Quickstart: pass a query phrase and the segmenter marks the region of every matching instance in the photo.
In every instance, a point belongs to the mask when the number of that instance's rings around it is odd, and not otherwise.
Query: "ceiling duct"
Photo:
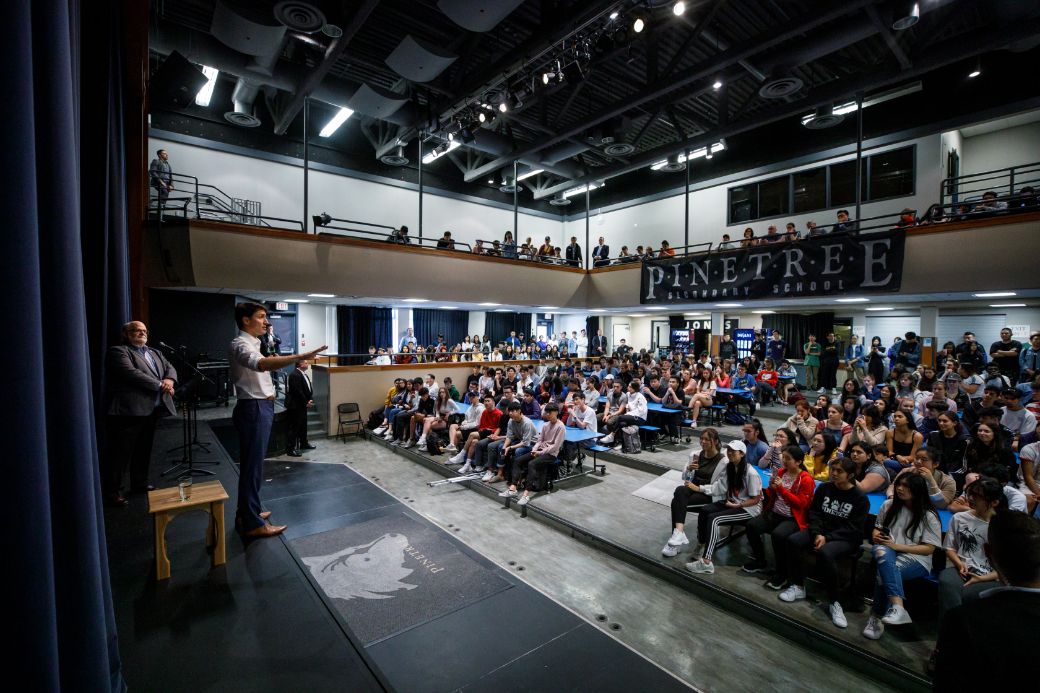
[[[523,191],[523,186],[516,183],[512,174],[508,175],[504,175],[502,179],[502,184],[499,188],[500,191],[504,193],[511,193]]]
[[[762,98],[769,99],[781,99],[793,95],[802,89],[804,83],[800,78],[793,76],[784,76],[771,79],[762,84],[758,91],[758,95]]]
[[[635,151],[635,146],[626,142],[615,142],[610,144],[609,144],[603,148],[603,153],[609,156],[615,157],[622,156],[627,156]]]
[[[384,164],[390,166],[398,167],[407,165],[411,160],[405,155],[404,146],[398,146],[397,149],[390,153],[383,155],[378,159]]]
[[[235,125],[251,128],[260,126],[261,121],[255,114],[255,100],[260,88],[255,84],[240,78],[236,84],[232,96],[233,110],[224,113],[225,120]]]
[[[559,192],[554,194],[550,202],[551,205],[560,207],[570,205],[571,203],[571,199],[564,197],[564,192]]]
[[[410,35],[406,35],[383,62],[399,75],[413,82],[420,83],[426,83],[438,77],[457,60],[458,56],[414,37]]]
[[[843,122],[844,115],[833,113],[833,105],[818,107],[812,115],[802,123],[806,128],[814,130],[820,130],[836,126]]]
[[[268,25],[246,16],[247,7],[232,7],[228,2],[218,1],[215,7],[210,32],[225,45],[239,52],[253,57],[252,61],[246,65],[249,75],[238,74],[238,79],[232,94],[232,110],[223,113],[225,120],[241,127],[257,127],[262,123],[256,115],[255,100],[267,77],[272,75],[273,69],[281,54],[287,37],[287,27],[283,25]]]
[[[679,160],[679,154],[672,154],[667,159],[667,163],[657,170],[668,172],[677,172],[685,170],[687,165],[685,161],[681,162]]]
[[[291,30],[307,33],[313,33],[323,29],[327,22],[326,18],[322,10],[311,3],[300,0],[283,0],[276,4],[273,10],[275,19]]]
[[[523,0],[439,0],[437,5],[441,12],[458,25],[469,31],[477,33],[485,33],[491,31],[515,9],[522,4]]]

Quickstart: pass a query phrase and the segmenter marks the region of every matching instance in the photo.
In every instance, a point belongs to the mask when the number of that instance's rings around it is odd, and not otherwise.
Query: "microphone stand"
[[[200,382],[208,382],[213,385],[213,381],[201,372],[176,350],[160,342],[158,346],[177,359],[179,365],[194,375],[182,389],[178,399],[181,406],[182,420],[182,445],[170,449],[166,452],[183,451],[181,460],[160,474],[162,476],[183,471],[192,476],[216,475],[214,471],[195,469],[194,449],[196,445],[209,454],[209,444],[198,441],[197,434],[197,416],[198,406],[197,387]],[[205,462],[212,465],[219,464],[219,460]]]

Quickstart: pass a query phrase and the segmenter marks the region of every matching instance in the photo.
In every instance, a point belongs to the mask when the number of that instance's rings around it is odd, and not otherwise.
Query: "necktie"
[[[156,377],[161,377],[156,363],[147,347],[141,347],[139,352],[142,356]]]

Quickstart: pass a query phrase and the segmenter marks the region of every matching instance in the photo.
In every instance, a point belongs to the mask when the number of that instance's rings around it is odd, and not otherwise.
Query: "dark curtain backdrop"
[[[437,335],[443,335],[445,342],[449,348],[462,341],[468,332],[469,315],[468,311],[458,311],[434,309],[412,309],[412,323],[415,335],[419,343],[427,346],[437,344]]]
[[[586,346],[589,350],[585,353],[592,353],[591,343],[592,339],[600,328],[601,321],[599,316],[588,316],[586,319],[586,334],[587,342]]]
[[[526,340],[530,336],[532,321],[532,314],[524,313],[486,312],[484,335],[488,335],[493,345],[501,343],[509,336],[511,331],[524,334]]]
[[[344,354],[367,354],[369,346],[391,348],[393,344],[391,309],[355,306],[337,306],[338,339],[338,352]],[[369,358],[362,356],[355,357],[340,357],[338,361],[339,365],[355,365],[364,363]]]
[[[804,355],[803,346],[807,341],[810,333],[816,335],[817,341],[823,342],[827,333],[833,330],[834,312],[821,312],[808,315],[788,314],[775,314],[763,315],[762,323],[767,335],[765,339],[770,340],[772,329],[778,329],[788,345],[787,354],[789,358],[801,359]]]
[[[7,647],[5,678],[24,690],[45,691],[71,690],[124,691],[111,594],[100,491],[94,401],[100,386],[100,359],[106,341],[127,318],[125,201],[122,196],[121,132],[117,129],[121,95],[111,86],[120,80],[118,56],[109,43],[119,37],[117,9],[91,5],[91,13],[106,17],[102,31],[81,46],[78,0],[40,0],[0,3],[2,87],[9,104],[2,136],[4,183],[0,197],[7,223],[0,237],[0,291],[11,307],[6,316],[7,349],[44,367],[5,368],[0,380],[5,394],[0,414],[10,435],[5,446],[3,522],[6,529],[4,553],[18,564],[3,572],[2,585],[9,607],[5,622],[14,636]],[[80,93],[89,93],[91,116],[110,124],[106,131],[80,130]],[[86,159],[79,141],[114,138],[106,157]],[[90,179],[108,192],[81,203],[80,181]],[[103,91],[80,91],[81,68]]]

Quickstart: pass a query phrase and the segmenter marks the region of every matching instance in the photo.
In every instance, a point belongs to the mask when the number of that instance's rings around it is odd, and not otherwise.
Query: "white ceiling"
[[[973,137],[978,135],[990,133],[1016,127],[1034,122],[1040,121],[1040,109],[1029,111],[1011,116],[997,119],[961,128],[960,131],[963,137]]]

